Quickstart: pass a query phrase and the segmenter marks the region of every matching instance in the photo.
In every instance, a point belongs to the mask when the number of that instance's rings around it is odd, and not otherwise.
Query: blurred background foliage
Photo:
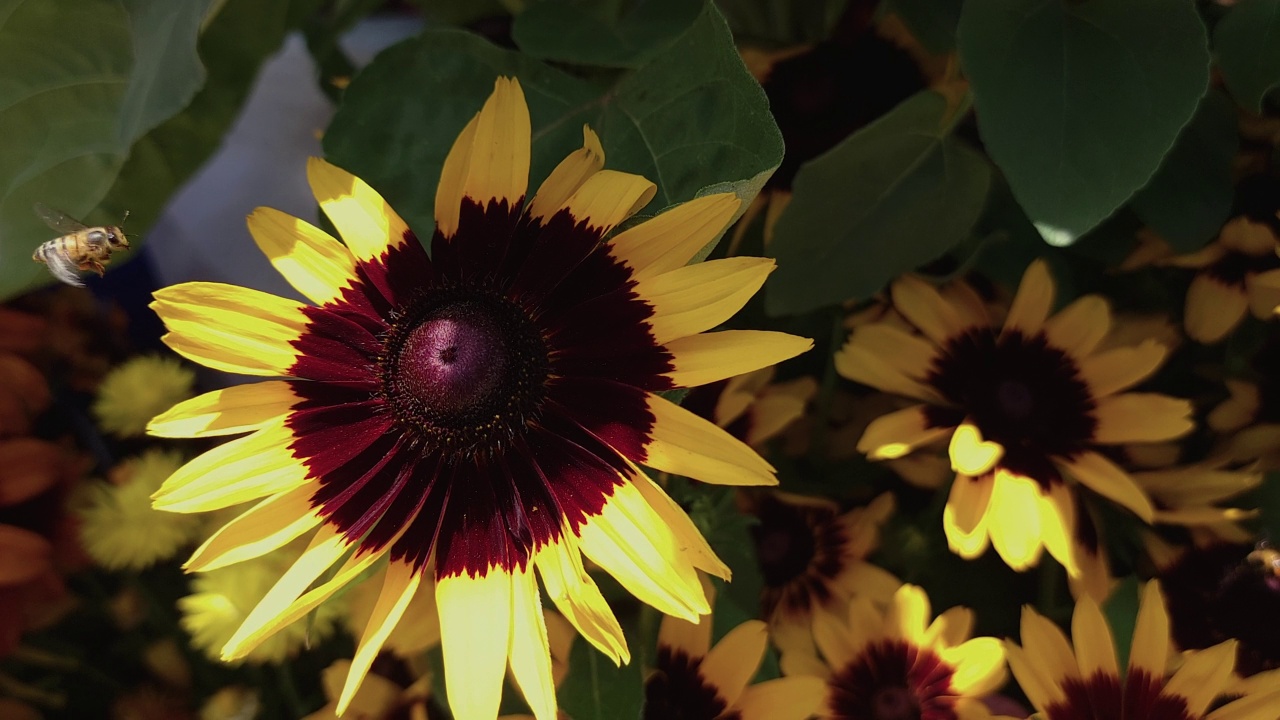
[[[1121,309],[1178,307],[1154,274],[1134,281],[1098,273],[1136,248],[1138,227],[1150,227],[1179,252],[1195,252],[1215,237],[1228,218],[1248,211],[1236,186],[1241,154],[1251,143],[1274,144],[1280,107],[1280,0],[1170,2],[1166,0],[704,0],[0,0],[0,297],[12,298],[50,281],[30,252],[54,235],[31,210],[40,201],[93,224],[115,224],[124,216],[139,253],[168,200],[218,149],[267,61],[291,32],[301,34],[314,61],[316,83],[338,108],[322,139],[326,157],[371,182],[425,238],[440,166],[453,139],[501,74],[518,76],[529,102],[534,130],[532,188],[590,125],[602,136],[610,167],[644,175],[659,185],[653,211],[709,192],[734,191],[748,213],[721,247],[774,256],[780,267],[737,324],[788,330],[816,338],[818,348],[789,373],[819,377],[819,418],[830,415],[837,380],[828,360],[845,337],[844,309],[877,294],[894,276],[921,267],[939,280],[977,269],[994,282],[1013,286],[1031,257],[1049,257],[1065,298],[1104,290]],[[905,580],[925,586],[939,610],[961,602],[978,608],[981,633],[1014,635],[1019,605],[1032,601],[1060,620],[1071,608],[1064,573],[1050,563],[1035,574],[1011,574],[993,554],[968,562],[949,553],[939,520],[945,495],[908,489],[877,560]],[[106,618],[80,615],[74,627],[32,642],[76,660],[23,666],[22,682],[53,692],[76,686],[64,717],[95,717],[93,706],[148,670],[124,661],[154,628],[105,631]],[[575,719],[637,717],[644,698],[639,683],[657,620],[620,599],[616,606],[636,647],[634,663],[617,669],[581,642],[572,653],[573,671],[560,690],[561,704]],[[758,614],[760,576],[748,522],[726,490],[680,484],[670,488],[734,571],[734,583],[718,593],[716,635]],[[318,670],[351,650],[341,634],[286,666],[223,668],[187,650],[197,697],[236,682],[267,688],[265,717],[292,717],[325,701]],[[862,459],[813,452],[777,462],[784,487],[863,504],[890,483],[887,471]],[[342,51],[342,35],[374,13],[420,16],[424,29],[359,67]],[[127,577],[91,570],[76,580],[78,590],[104,604],[123,587],[160,588],[150,604],[168,608],[187,588],[182,574],[171,568]],[[1244,369],[1266,333],[1253,326],[1218,348],[1197,348],[1180,366]],[[1136,613],[1136,581],[1123,583],[1107,609],[1122,645]],[[1255,497],[1264,531],[1280,538],[1280,483],[1271,481]],[[1120,567],[1137,540],[1132,519],[1107,522]],[[1276,178],[1275,156],[1265,155],[1250,172]],[[110,648],[104,658],[81,657],[79,647]],[[768,659],[761,677],[777,676],[776,659]],[[506,710],[522,709],[513,692]]]

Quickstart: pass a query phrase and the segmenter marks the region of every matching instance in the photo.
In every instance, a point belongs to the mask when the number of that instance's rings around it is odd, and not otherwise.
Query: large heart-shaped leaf
[[[1015,195],[1046,241],[1059,245],[1069,244],[1111,214],[1151,178],[1207,88],[1209,63],[1206,33],[1192,3],[1145,0],[1065,2],[1061,0],[968,0],[963,8],[957,41],[964,69],[971,80],[980,132],[987,150],[1006,175]]]
[[[632,68],[637,67],[684,31],[699,15],[699,4],[684,0],[543,0],[533,4],[516,16],[512,29],[513,38],[523,52],[535,58],[585,65]]]
[[[1261,112],[1263,99],[1268,91],[1280,85],[1280,0],[1241,0],[1214,29],[1214,52],[1228,87],[1239,102],[1255,112]]]
[[[430,31],[382,52],[352,83],[323,140],[329,158],[373,184],[424,237],[433,227],[433,197],[444,157],[467,120],[479,109],[499,74],[518,77],[530,108],[533,132],[531,189],[535,187],[565,155],[582,144],[582,126],[587,123],[600,134],[610,168],[641,174],[659,185],[654,209],[689,199],[708,189],[732,189],[748,203],[781,160],[782,144],[763,93],[742,65],[722,16],[708,3],[689,28],[642,66],[602,85],[579,79],[529,57],[493,46],[475,35],[456,30]]]
[[[891,112],[801,168],[794,182],[792,199],[776,224],[771,250],[780,265],[767,284],[767,307],[771,314],[794,314],[853,298],[867,298],[895,276],[939,256],[967,236],[982,211],[990,181],[990,167],[982,156],[950,135],[945,98],[927,90],[908,99]]]

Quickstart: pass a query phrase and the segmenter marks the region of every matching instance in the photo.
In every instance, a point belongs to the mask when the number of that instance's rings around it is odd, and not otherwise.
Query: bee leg
[[[105,267],[101,262],[95,260],[87,261],[88,268],[84,269],[90,269],[97,273],[100,277],[104,275]]]

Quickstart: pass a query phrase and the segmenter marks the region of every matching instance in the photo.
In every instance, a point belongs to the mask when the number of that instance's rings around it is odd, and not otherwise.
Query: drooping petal
[[[301,303],[258,291],[220,283],[192,282],[157,290],[150,307],[161,317],[169,331],[162,339],[174,351],[200,364],[229,372],[252,375],[284,375],[297,359],[297,350],[290,344],[303,334],[306,321]]]
[[[269,207],[259,207],[247,217],[247,224],[251,235],[260,249],[280,274],[297,290],[317,304],[323,304],[338,301],[356,279],[355,262],[347,248],[323,231],[304,221]]]
[[[1149,524],[1154,512],[1150,499],[1127,473],[1112,462],[1096,452],[1088,451],[1064,462],[1065,467],[1074,477],[1091,490],[1128,508]]]
[[[772,485],[777,483],[773,468],[754,450],[721,428],[683,408],[655,395],[648,395],[648,408],[654,419],[649,439],[644,448],[646,455],[640,462],[655,469],[697,479],[707,483],[731,485]]]
[[[535,557],[536,566],[541,576],[548,596],[556,605],[561,614],[594,646],[617,664],[630,661],[630,654],[621,627],[594,580],[584,569],[577,546],[568,544],[572,535],[566,530],[560,542],[544,546]]]
[[[609,243],[609,254],[626,265],[637,281],[684,266],[723,232],[741,205],[741,201],[732,193],[721,193],[696,198],[666,211],[655,217],[617,234]]]
[[[1038,498],[1038,512],[1040,519],[1042,542],[1051,555],[1060,562],[1072,577],[1079,576],[1081,571],[1074,552],[1074,539],[1076,528],[1076,498],[1073,490],[1064,483],[1054,483]]]
[[[731,318],[759,289],[775,266],[775,261],[767,258],[736,257],[703,262],[687,266],[638,282],[632,291],[653,308],[654,314],[647,320],[654,343],[661,344],[711,329]]]
[[[539,720],[554,720],[556,716],[555,684],[553,680],[552,661],[547,629],[542,610],[539,592],[532,568],[512,573],[511,633],[510,664],[512,674],[527,703]]]
[[[679,387],[695,387],[776,364],[810,350],[813,346],[813,340],[780,332],[753,330],[726,330],[684,337],[666,343],[665,347],[672,357],[673,370],[663,374]]]
[[[557,166],[542,184],[530,204],[529,215],[536,219],[544,219],[555,213],[582,185],[587,179],[603,168],[605,161],[605,153],[597,135],[589,126],[583,125],[583,147],[567,156]]]
[[[988,511],[990,518],[988,527],[993,547],[1005,562],[1014,570],[1025,570],[1037,564],[1044,547],[1041,537],[1039,503],[1041,495],[1038,484],[1031,479],[1001,470],[997,471]]]
[[[197,438],[237,434],[257,430],[273,422],[280,421],[300,398],[292,390],[291,384],[286,381],[264,381],[259,383],[239,385],[209,392],[179,403],[150,421],[147,427],[148,434],[160,437],[179,438]]]
[[[905,456],[920,447],[941,440],[953,432],[953,428],[931,425],[926,405],[916,405],[880,416],[869,424],[857,444],[857,450],[867,455],[870,460],[896,459]]]
[[[502,687],[513,630],[511,626],[513,595],[511,574],[492,566],[488,572],[477,576],[455,575],[437,579],[437,605],[439,610],[446,685],[451,711],[457,720],[493,720],[497,715],[502,693]]]
[[[311,498],[315,490],[314,484],[308,483],[289,491],[280,493],[267,498],[222,527],[198,548],[184,566],[188,572],[207,571],[259,556],[277,549],[315,527],[321,522],[321,515],[312,507]]]
[[[391,632],[402,617],[423,577],[412,566],[404,563],[391,563],[385,575],[383,585],[365,629],[360,639],[337,704],[337,712],[340,716],[345,712]]]
[[[699,615],[709,613],[710,609],[692,564],[680,550],[678,538],[668,529],[632,484],[624,483],[615,487],[614,494],[605,503],[599,515],[591,519],[579,529],[583,553],[613,576],[633,595],[664,613],[692,621]]]

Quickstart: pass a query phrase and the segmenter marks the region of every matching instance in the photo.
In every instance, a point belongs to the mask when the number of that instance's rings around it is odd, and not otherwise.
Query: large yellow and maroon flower
[[[530,161],[531,120],[518,82],[501,78],[481,111],[467,124],[445,160],[437,193],[430,257],[411,230],[369,185],[318,159],[307,167],[312,190],[346,245],[309,224],[266,208],[249,216],[250,231],[275,266],[314,306],[220,283],[189,283],[158,291],[153,306],[169,328],[166,344],[187,358],[227,372],[283,378],[216,391],[183,403],[153,421],[149,430],[160,436],[199,437],[252,433],[205,453],[176,472],[155,496],[158,509],[195,513],[259,500],[197,550],[187,568],[202,571],[260,555],[308,533],[310,546],[252,611],[222,653],[233,659],[305,614],[385,556],[390,564],[337,705],[345,707],[427,572],[434,574],[450,704],[460,720],[496,717],[507,665],[537,717],[550,720],[557,712],[536,571],[558,608],[590,642],[618,662],[630,658],[619,624],[583,566],[584,555],[644,601],[669,614],[690,619],[709,611],[695,570],[729,574],[687,517],[637,465],[714,483],[767,485],[776,482],[771,465],[724,431],[659,396],[661,391],[713,382],[778,362],[808,349],[811,341],[781,333],[746,331],[705,332],[734,314],[763,283],[773,261],[741,257],[685,266],[730,223],[741,203],[732,193],[702,196],[604,240],[618,224],[648,203],[656,187],[640,176],[603,169],[604,153],[596,134],[584,128],[585,145],[558,165],[531,200],[526,195]]]
[[[836,368],[844,377],[921,402],[873,420],[859,442],[859,449],[875,460],[892,460],[937,443],[948,442],[951,465],[956,472],[943,518],[950,547],[965,558],[979,556],[991,544],[1010,567],[1021,570],[1036,564],[1045,548],[1079,581],[1083,579],[1088,593],[1106,595],[1104,564],[1096,528],[1082,504],[1078,484],[1130,510],[1148,523],[1154,518],[1153,502],[1131,476],[1105,455],[1101,446],[1168,440],[1192,430],[1191,405],[1187,401],[1153,393],[1123,392],[1156,372],[1166,354],[1165,346],[1150,340],[1131,347],[1107,348],[1102,344],[1112,322],[1108,302],[1097,296],[1083,296],[1052,316],[1055,285],[1043,260],[1029,266],[1002,325],[997,326],[981,303],[949,300],[921,278],[907,276],[894,283],[890,292],[896,309],[919,331],[915,334],[889,322],[860,325],[836,357]]]

